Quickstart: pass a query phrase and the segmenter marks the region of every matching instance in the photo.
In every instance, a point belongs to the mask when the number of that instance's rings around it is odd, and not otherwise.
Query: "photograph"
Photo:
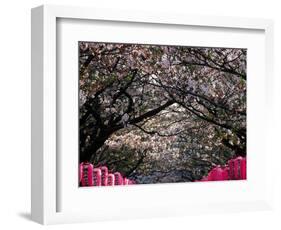
[[[79,187],[92,186],[107,186],[149,184],[241,180],[247,180],[247,160],[246,143],[247,125],[246,121],[247,97],[247,48],[217,47],[204,47],[175,45],[112,43],[89,41],[78,41],[79,109],[79,157],[79,166],[78,170],[79,178]]]

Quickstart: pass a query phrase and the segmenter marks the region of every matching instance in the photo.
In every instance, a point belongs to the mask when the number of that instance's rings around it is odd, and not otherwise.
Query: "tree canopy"
[[[80,113],[79,117],[80,131],[80,162],[89,161],[96,165],[107,165],[110,169],[119,171],[140,183],[149,183],[187,181],[199,179],[206,174],[211,167],[218,164],[223,164],[233,156],[246,156],[246,49],[228,48],[208,48],[158,45],[121,44],[88,42],[79,42],[79,77]]]

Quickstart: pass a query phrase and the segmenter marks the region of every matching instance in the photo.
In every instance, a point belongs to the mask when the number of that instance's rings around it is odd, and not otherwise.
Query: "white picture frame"
[[[218,212],[268,209],[272,207],[272,185],[271,164],[272,156],[268,142],[260,143],[261,138],[270,138],[270,118],[273,107],[271,102],[273,95],[271,90],[273,82],[273,24],[272,20],[206,16],[179,15],[156,12],[149,12],[125,11],[59,6],[45,5],[32,9],[32,182],[31,195],[32,199],[31,210],[33,220],[42,224],[49,224],[116,219],[180,215],[185,215],[191,213]],[[249,81],[250,99],[257,95],[257,89],[262,102],[262,108],[266,107],[266,111],[255,118],[256,109],[253,100],[249,100],[252,110],[247,118],[252,127],[262,122],[262,136],[257,136],[250,128],[249,136],[251,141],[250,146],[256,141],[258,146],[256,152],[265,151],[264,157],[258,154],[256,162],[250,155],[248,171],[249,179],[246,184],[242,182],[232,183],[215,183],[211,185],[207,183],[196,183],[196,185],[176,184],[133,186],[125,192],[130,199],[127,201],[123,199],[124,207],[116,207],[109,211],[98,206],[91,205],[91,213],[85,200],[94,193],[101,195],[106,191],[89,189],[71,191],[59,192],[65,185],[63,179],[58,179],[61,172],[60,158],[57,154],[60,139],[58,139],[58,113],[63,107],[58,109],[58,99],[61,89],[57,81],[58,69],[58,49],[57,42],[61,19],[73,21],[100,21],[109,24],[116,22],[127,23],[132,27],[134,23],[164,28],[179,28],[183,30],[187,27],[197,28],[201,30],[216,29],[223,31],[240,30],[246,33],[257,30],[261,39],[257,44],[262,50],[259,62],[252,62],[253,65],[261,62],[261,70],[260,76],[255,85]],[[189,191],[193,196],[210,187],[210,194],[216,194],[218,190],[231,189],[246,189],[244,198],[242,192],[237,192],[237,198],[231,198],[221,195],[202,198],[202,203],[195,199],[184,201],[179,200]],[[112,196],[111,202],[113,202],[116,195],[124,196],[124,190],[117,188],[109,190],[107,196]],[[160,194],[168,194],[179,198],[165,200],[162,205],[160,200],[155,199],[157,195],[162,199]],[[129,203],[135,197],[139,197],[140,193],[144,195],[134,209]],[[258,169],[263,164],[262,182],[253,179],[260,176]],[[61,200],[71,202],[66,208],[61,209]],[[72,164],[66,161],[64,168],[68,170]],[[146,202],[150,202],[151,206],[147,207]],[[78,199],[84,202],[79,205]],[[150,193],[152,198],[147,198]],[[87,28],[82,34],[87,32]]]

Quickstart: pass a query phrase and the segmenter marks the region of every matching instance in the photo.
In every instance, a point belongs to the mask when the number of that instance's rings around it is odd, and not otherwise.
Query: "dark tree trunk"
[[[92,123],[92,130],[86,134],[83,132],[85,122],[88,120],[86,119],[80,119],[80,127],[83,127],[80,131],[80,154],[79,161],[82,162],[89,161],[94,158],[98,151],[104,144],[109,137],[115,132],[123,128],[123,124],[118,121],[122,118],[115,120],[107,126],[104,125],[104,122],[98,120],[101,116],[98,114],[94,114],[98,121],[95,125]],[[160,106],[148,111],[136,118],[129,120],[128,124],[135,124],[144,120],[157,114],[164,109],[175,103],[172,101],[168,101]],[[89,135],[90,139],[86,145],[86,139]],[[93,111],[93,109],[89,106],[90,111],[97,113],[97,111]]]
[[[80,157],[79,161],[81,162],[90,161],[95,155],[97,151],[98,150],[102,147],[107,139],[108,138],[102,137],[104,138],[100,138],[92,142],[92,144],[83,151],[82,152],[80,147]]]

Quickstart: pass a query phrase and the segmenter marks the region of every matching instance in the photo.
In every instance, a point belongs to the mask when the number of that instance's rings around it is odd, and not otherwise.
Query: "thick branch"
[[[155,109],[149,111],[145,113],[140,116],[129,121],[130,124],[135,124],[142,121],[147,118],[151,117],[157,114],[161,111],[173,104],[176,102],[172,100],[170,100],[168,101],[164,104]]]

